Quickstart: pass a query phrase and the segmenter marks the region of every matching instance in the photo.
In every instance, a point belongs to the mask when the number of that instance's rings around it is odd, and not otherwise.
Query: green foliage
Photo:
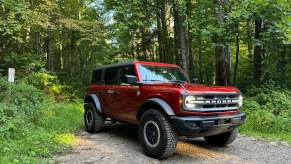
[[[61,92],[64,87],[65,86],[60,85],[60,83],[57,78],[57,76],[44,72],[38,72],[36,73],[32,73],[25,77],[22,81],[28,84],[32,85],[37,88],[40,89],[44,90],[47,94],[51,94],[55,96],[57,96],[61,94],[63,95],[64,93]]]
[[[291,135],[291,92],[277,89],[276,90],[268,88],[258,88],[253,90],[252,94],[251,92],[252,97],[245,99],[243,111],[247,112],[247,117],[246,124],[241,127],[241,131],[245,133],[266,137],[270,137],[274,138],[287,140],[291,143],[290,133]]]
[[[11,53],[7,55],[4,59],[5,64],[3,64],[3,68],[6,70],[9,68],[15,68],[17,71],[17,77],[24,77],[32,72],[37,71],[44,67],[45,66],[45,62],[41,60],[41,57],[37,55],[33,54],[19,54],[12,52]]]
[[[53,94],[48,94],[30,84],[26,84],[23,80],[16,83],[8,83],[6,78],[0,77],[0,99],[1,97],[0,106],[0,141],[0,163],[32,163],[39,163],[40,161],[44,161],[54,153],[63,151],[63,147],[70,146],[74,139],[73,135],[80,126],[82,122],[82,107],[80,102],[70,103],[66,101],[59,103],[55,103]],[[41,86],[40,84],[43,84],[48,81],[39,81],[33,83],[38,87],[43,87],[48,88],[45,90],[51,90],[55,86],[49,84]],[[50,79],[50,75],[46,74],[41,75]]]

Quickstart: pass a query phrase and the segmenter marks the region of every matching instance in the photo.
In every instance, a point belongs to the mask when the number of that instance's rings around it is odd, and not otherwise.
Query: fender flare
[[[136,115],[138,119],[138,121],[141,117],[142,113],[146,110],[144,105],[148,103],[152,103],[160,107],[165,114],[168,115],[175,115],[175,114],[171,106],[165,101],[159,98],[151,98],[143,102],[138,111]]]
[[[95,106],[98,112],[102,113],[101,105],[99,100],[98,96],[95,95],[95,94],[91,94],[87,96],[86,97],[84,101],[84,105],[85,105],[90,102],[92,102]]]

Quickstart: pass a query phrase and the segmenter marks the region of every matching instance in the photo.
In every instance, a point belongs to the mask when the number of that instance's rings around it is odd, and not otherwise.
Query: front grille
[[[193,101],[195,104],[195,108],[194,108],[190,110],[205,112],[222,111],[226,111],[235,110],[239,108],[240,108],[239,102],[242,102],[242,100],[239,100],[239,94],[235,93],[227,94],[229,93],[211,93],[213,94],[194,95],[193,96],[195,97],[195,101]]]

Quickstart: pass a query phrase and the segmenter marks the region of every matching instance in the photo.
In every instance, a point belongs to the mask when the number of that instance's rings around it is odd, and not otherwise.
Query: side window
[[[124,81],[124,75],[132,75],[136,76],[135,71],[133,66],[128,66],[124,67],[121,67],[120,70],[118,80],[118,85],[128,85],[130,84],[126,84]]]
[[[106,85],[114,85],[115,83],[115,78],[117,70],[116,68],[112,68],[110,69],[106,69],[105,71],[105,75],[104,80]]]
[[[92,79],[92,83],[95,83],[100,84],[101,82],[101,80],[102,70],[95,70],[93,73]]]

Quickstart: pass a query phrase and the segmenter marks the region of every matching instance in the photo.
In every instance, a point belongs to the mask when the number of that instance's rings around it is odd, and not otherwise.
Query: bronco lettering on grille
[[[211,104],[215,104],[226,103],[234,103],[237,101],[233,100],[206,100],[205,103]]]

